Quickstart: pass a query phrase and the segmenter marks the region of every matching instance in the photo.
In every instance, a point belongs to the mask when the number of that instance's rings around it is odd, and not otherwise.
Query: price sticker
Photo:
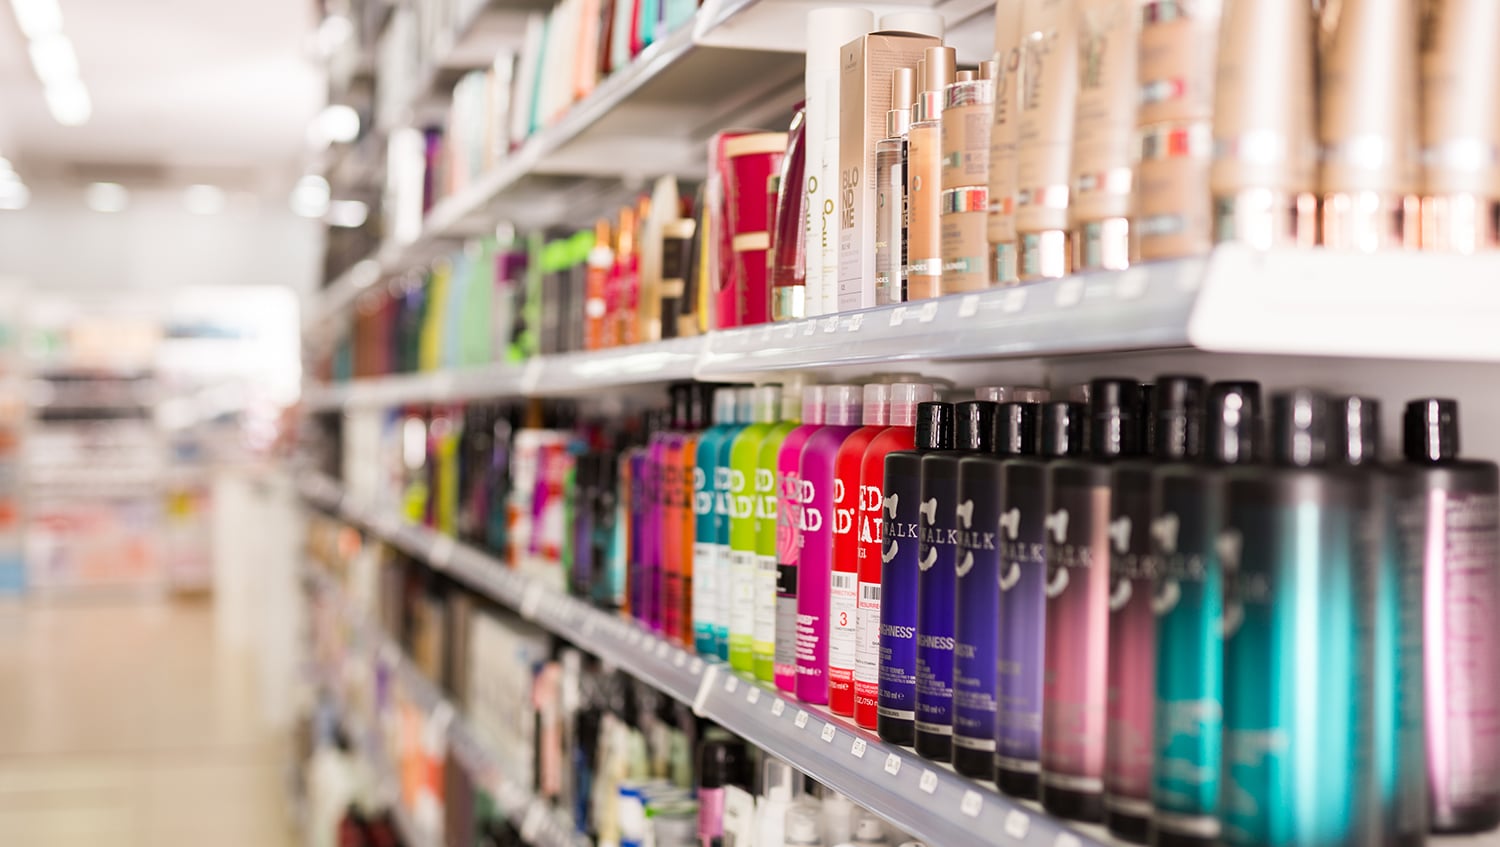
[[[807,320],[802,325],[802,336],[809,337],[815,333],[817,324],[816,320]]]
[[[930,770],[924,770],[919,779],[919,789],[925,793],[930,795],[935,793],[938,783],[938,779],[936,773]]]
[[[807,725],[809,717],[808,713],[804,710],[799,710],[796,715],[794,721],[794,725],[799,729],[805,729]]]
[[[679,650],[674,657],[673,661],[674,667],[680,668],[684,666],[687,661],[686,654]]]
[[[1084,284],[1081,278],[1074,277],[1063,280],[1058,287],[1054,305],[1060,309],[1070,308],[1077,305],[1082,299]]]
[[[1122,272],[1115,289],[1116,297],[1121,300],[1130,300],[1139,299],[1146,291],[1149,279],[1148,271],[1144,268],[1134,267]]]
[[[1023,840],[1029,831],[1029,816],[1018,810],[1011,810],[1004,819],[1003,826],[1005,833],[1016,840]]]
[[[961,299],[958,314],[960,318],[970,318],[977,314],[979,310],[980,302],[979,294],[970,294],[965,296]]]
[[[739,679],[736,675],[731,674],[726,676],[724,687],[724,691],[727,693],[732,694],[737,691],[739,684]]]
[[[786,707],[786,702],[779,698],[773,702],[771,710],[773,716],[779,718],[784,714]]]
[[[919,322],[924,324],[929,323],[937,317],[939,304],[934,300],[928,300],[921,308],[918,315]]]
[[[757,704],[761,696],[761,689],[757,686],[750,686],[747,691],[746,702],[752,705]]]
[[[837,316],[831,316],[823,320],[823,332],[826,334],[830,334],[835,333],[838,329],[839,320]]]
[[[863,738],[856,737],[851,744],[851,754],[856,758],[862,759],[867,749],[867,744]]]
[[[907,310],[907,306],[898,306],[892,312],[890,317],[889,326],[894,327],[901,326],[904,322]]]
[[[524,620],[534,621],[546,591],[540,583],[532,583],[527,585],[521,600],[519,611]],[[638,631],[634,634],[639,635]]]
[[[826,743],[831,743],[836,735],[836,728],[830,723],[825,723],[820,734],[821,739]]]
[[[1007,291],[1001,303],[1002,311],[1007,314],[1013,314],[1022,310],[1025,306],[1027,298],[1027,291],[1023,288],[1014,288]]]
[[[972,790],[966,790],[960,802],[960,811],[967,816],[972,818],[977,817],[982,809],[983,803],[983,799],[979,792]]]
[[[898,775],[901,769],[902,761],[899,755],[895,753],[889,753],[884,764],[884,769],[886,773],[892,776]]]
[[[849,320],[848,329],[849,332],[858,332],[862,326],[863,318],[863,313],[858,313],[851,316]]]
[[[702,673],[704,668],[704,663],[701,658],[694,657],[689,664],[689,673],[694,676],[696,676]]]
[[[668,643],[664,641],[659,641],[656,647],[656,657],[659,659],[664,659],[670,649]]]

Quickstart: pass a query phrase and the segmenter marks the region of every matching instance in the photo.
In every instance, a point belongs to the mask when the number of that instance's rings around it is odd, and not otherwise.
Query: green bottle
[[[778,567],[777,569],[778,456],[787,434],[800,425],[802,382],[798,380],[784,386],[781,393],[780,421],[769,429],[761,440],[759,454],[756,460],[755,483],[759,497],[755,522],[755,571],[752,603],[748,604],[753,612],[752,654],[755,675],[758,680],[769,684],[774,681],[774,656]]]
[[[757,483],[761,445],[765,436],[776,424],[779,412],[780,390],[777,385],[755,387],[752,393],[751,424],[743,429],[733,441],[730,457],[730,555],[729,664],[735,670],[749,674],[754,670],[752,648],[754,628],[754,602],[757,544],[757,513],[760,502]]]

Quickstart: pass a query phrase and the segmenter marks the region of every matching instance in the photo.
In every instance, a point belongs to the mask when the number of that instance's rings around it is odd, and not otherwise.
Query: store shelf
[[[652,634],[628,618],[605,612],[520,575],[489,554],[424,528],[347,500],[337,483],[325,476],[307,475],[298,486],[308,503],[337,513],[483,595],[518,611],[523,617],[636,676],[716,722],[881,815],[924,842],[943,847],[1095,847],[1109,842],[1096,828],[1075,828],[906,750],[883,743],[876,736],[816,707],[806,706],[729,671],[722,663],[703,659]]]
[[[336,580],[318,566],[309,565],[306,576],[321,594],[331,598],[360,643],[373,645],[378,660],[386,666],[410,702],[431,721],[446,725],[448,751],[469,774],[476,785],[492,795],[500,812],[519,823],[523,840],[532,847],[593,847],[588,838],[573,831],[564,816],[523,786],[508,778],[496,758],[490,754],[452,702],[419,670],[397,643],[349,604]],[[404,836],[413,844],[434,843],[417,828],[400,802],[391,803]],[[366,760],[389,767],[389,756],[372,736],[356,739]]]
[[[1410,360],[1500,362],[1500,285],[1500,255],[1466,256],[1428,253],[1344,254],[1322,249],[1258,252],[1226,245],[1207,257],[1145,264],[1126,270],[1080,274],[1058,280],[809,319],[711,333],[703,337],[533,359],[522,365],[375,378],[311,391],[308,400],[314,409],[477,397],[579,395],[610,388],[689,378],[745,381],[789,371],[926,362],[1062,356],[1182,348],[1219,352]]]

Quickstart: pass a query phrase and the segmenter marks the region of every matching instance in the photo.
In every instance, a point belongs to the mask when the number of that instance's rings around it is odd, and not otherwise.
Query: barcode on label
[[[857,586],[857,573],[836,571],[831,573],[831,588],[834,590],[852,591]]]
[[[860,591],[861,599],[867,602],[878,603],[881,598],[881,585],[877,583],[866,583],[860,586]]]

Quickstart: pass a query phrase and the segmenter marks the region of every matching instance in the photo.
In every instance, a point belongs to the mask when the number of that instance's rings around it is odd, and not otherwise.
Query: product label
[[[853,682],[853,670],[856,660],[857,618],[857,577],[855,573],[837,571],[832,574],[830,597],[830,629],[829,662],[830,688],[851,689]]]
[[[1110,493],[1107,485],[1063,480],[1055,467],[1045,525],[1047,535],[1046,636],[1044,691],[1043,781],[1078,792],[1102,792],[1105,767],[1109,564],[1109,515]]]
[[[1134,814],[1149,814],[1154,749],[1153,731],[1156,690],[1156,618],[1152,605],[1152,591],[1161,565],[1151,546],[1151,468],[1132,465],[1116,469],[1111,500],[1110,553],[1108,732],[1106,790],[1113,808]]]
[[[751,654],[754,624],[756,557],[752,551],[734,550],[730,554],[731,604],[729,610],[729,648],[732,666],[738,669],[751,669]]]
[[[716,545],[700,542],[693,545],[693,614],[696,651],[705,655],[717,655],[717,649],[714,639],[714,616],[717,600],[716,565],[715,561]]]
[[[999,463],[966,461],[960,468],[960,500],[957,511],[960,544],[956,552],[956,611],[953,674],[953,721],[954,745],[987,752],[996,750],[997,655],[999,631]]]
[[[1035,774],[1040,768],[1044,642],[1046,609],[1045,468],[1041,463],[1008,465],[1006,471],[1007,508],[999,517],[1001,555],[997,577],[999,597],[999,651],[996,682],[997,698],[997,765],[1005,770]]]
[[[879,712],[881,716],[899,720],[914,720],[916,713],[917,652],[916,636],[917,632],[919,533],[920,460],[914,456],[901,456],[899,466],[894,457],[888,458],[885,480],[886,499],[889,503],[883,528],[882,557],[883,564],[880,598],[880,625]]]
[[[757,555],[755,563],[754,598],[754,626],[752,640],[752,652],[755,659],[757,677],[761,677],[761,664],[766,664],[765,678],[769,679],[774,654],[776,630],[776,614],[778,569],[775,556]]]
[[[776,550],[777,562],[777,589],[774,652],[774,675],[776,683],[781,690],[792,690],[795,686],[796,670],[796,628],[798,577],[801,536],[801,509],[798,497],[798,476],[794,469],[797,462],[793,460],[790,469],[784,464],[779,473],[781,488],[778,505]]]
[[[923,460],[923,474],[919,507],[921,518],[921,541],[919,547],[919,599],[917,629],[917,729],[926,733],[947,735],[952,733],[952,685],[954,656],[955,560],[960,533],[957,509],[956,460]]]
[[[819,705],[827,700],[828,636],[829,595],[831,575],[834,479],[833,457],[817,450],[830,428],[825,428],[812,438],[804,449],[798,491],[801,508],[801,549],[798,573],[798,606],[796,636],[796,651],[798,667],[798,697]]]
[[[880,583],[859,582],[856,615],[856,646],[854,680],[854,691],[856,708],[878,708],[880,637]]]

